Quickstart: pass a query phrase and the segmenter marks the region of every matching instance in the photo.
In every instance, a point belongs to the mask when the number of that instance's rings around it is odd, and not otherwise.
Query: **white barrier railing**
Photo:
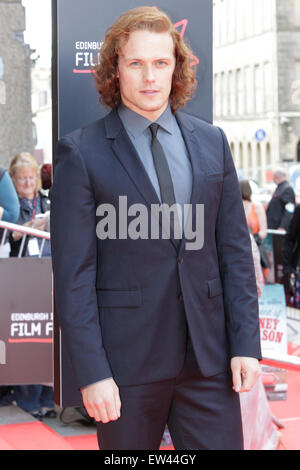
[[[22,253],[27,236],[32,236],[43,239],[41,245],[38,257],[42,257],[43,248],[46,240],[50,240],[50,233],[48,232],[24,226],[2,221],[0,219],[0,229],[2,228],[4,230],[2,235],[1,240],[0,246],[3,246],[5,243],[8,231],[16,231],[24,234],[23,235],[22,240],[18,255],[18,258],[20,258]]]
[[[297,371],[300,372],[300,357],[298,356],[291,355],[279,353],[275,351],[274,351],[264,354],[263,357],[262,364],[275,367],[284,369]]]

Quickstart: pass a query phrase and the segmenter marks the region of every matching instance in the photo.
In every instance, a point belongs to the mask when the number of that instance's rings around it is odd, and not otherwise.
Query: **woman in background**
[[[41,175],[39,166],[34,157],[26,151],[15,156],[10,165],[10,174],[18,195],[20,204],[20,214],[17,224],[45,231],[47,228],[49,216],[50,202],[47,196],[41,192]],[[19,407],[30,413],[34,417],[38,419],[45,417],[55,417],[56,413],[54,409],[53,394],[53,390],[50,386],[35,384],[30,385],[17,385],[13,387],[13,398]],[[23,249],[22,256],[38,256],[41,240],[34,237],[26,237],[26,241]],[[11,252],[11,256],[14,257],[18,256],[23,233],[15,231],[10,234]],[[43,251],[43,256],[51,256],[50,243],[46,240]],[[46,217],[37,218],[40,214],[44,214]]]
[[[240,186],[244,208],[248,226],[251,234],[252,234],[259,249],[260,255],[260,261],[263,268],[263,273],[266,279],[267,278],[268,272],[268,268],[270,267],[266,252],[262,243],[264,238],[266,238],[267,234],[267,219],[266,214],[264,208],[262,204],[258,202],[252,202],[252,190],[250,184],[248,180],[240,180]]]
[[[250,232],[254,235],[259,235],[262,240],[267,236],[267,219],[266,214],[264,208],[262,204],[258,202],[252,202],[252,190],[250,184],[248,180],[240,180],[240,186],[244,208],[247,221]]]
[[[20,215],[17,224],[45,231],[48,225],[50,210],[50,202],[48,197],[41,192],[41,176],[39,167],[34,157],[30,154],[26,152],[22,152],[14,157],[10,165],[10,174],[18,195],[20,204]],[[26,237],[21,256],[37,256],[41,244],[41,240],[33,237]],[[10,256],[14,257],[18,256],[23,234],[15,231],[10,234],[11,254]],[[43,251],[43,257],[50,256],[50,242],[46,240]]]

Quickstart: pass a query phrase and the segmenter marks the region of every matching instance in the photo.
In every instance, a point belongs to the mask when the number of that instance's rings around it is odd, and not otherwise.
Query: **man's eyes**
[[[143,65],[142,62],[137,61],[133,61],[128,64],[132,67],[141,67]],[[168,65],[167,61],[161,60],[163,61],[157,61],[156,60],[155,65],[159,67],[163,67]]]

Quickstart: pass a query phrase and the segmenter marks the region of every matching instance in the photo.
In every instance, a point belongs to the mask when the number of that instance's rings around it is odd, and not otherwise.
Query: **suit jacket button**
[[[183,261],[183,257],[181,254],[178,258],[178,263],[180,263],[180,265]]]
[[[182,293],[179,293],[178,298],[179,301],[182,301],[183,299]]]

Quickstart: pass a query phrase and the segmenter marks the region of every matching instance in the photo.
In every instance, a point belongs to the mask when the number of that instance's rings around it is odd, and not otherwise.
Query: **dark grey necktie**
[[[161,202],[167,204],[171,206],[176,203],[173,184],[167,160],[163,149],[157,137],[159,125],[154,123],[149,126],[152,134],[152,143],[151,147],[152,151],[153,159],[157,175],[160,188],[161,196]],[[174,226],[171,221],[171,235],[174,236]],[[176,212],[176,217],[178,217],[177,210]],[[177,221],[178,224],[178,218]]]
[[[166,203],[170,206],[176,202],[175,197],[173,185],[169,168],[167,160],[163,149],[157,137],[159,125],[154,123],[149,126],[152,134],[152,153],[159,184],[161,193],[161,197],[162,203]]]

